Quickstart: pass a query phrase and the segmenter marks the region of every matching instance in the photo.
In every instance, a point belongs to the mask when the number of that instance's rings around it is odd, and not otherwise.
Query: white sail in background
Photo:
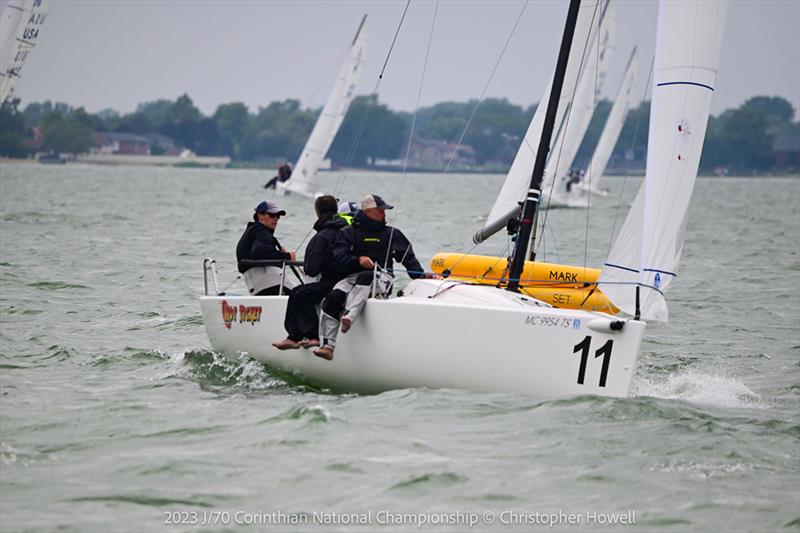
[[[506,178],[487,219],[488,226],[514,209],[524,197],[529,187],[537,150],[544,122],[544,118],[552,84],[552,76],[540,101],[536,111]],[[556,125],[561,123],[569,104],[573,99],[583,57],[587,52],[582,43],[591,42],[597,32],[601,14],[607,8],[608,0],[582,0],[569,57],[556,117]]]
[[[633,99],[633,86],[638,65],[636,47],[634,47],[629,60],[623,80],[591,159],[587,170],[585,180],[581,184],[586,191],[603,194],[599,186],[600,181],[604,174],[609,160],[623,127]]]
[[[665,321],[669,318],[663,294],[675,277],[682,249],[689,205],[697,173],[708,120],[711,99],[714,89],[727,8],[727,0],[669,0],[660,3],[645,181],[603,268],[600,279],[602,291],[622,310],[633,315],[636,310],[636,285],[640,284],[640,308],[642,318]]]
[[[30,53],[35,47],[49,9],[49,0],[10,0],[4,7],[0,17],[0,104],[10,99],[21,74],[22,69]]]
[[[359,79],[364,61],[367,36],[365,25],[366,15],[364,15],[348,54],[332,90],[294,168],[291,179],[285,183],[287,191],[312,197],[315,191],[312,185],[312,179],[316,174],[325,155],[329,149],[343,121],[354,96],[355,87]],[[279,191],[282,184],[278,183]]]
[[[542,187],[543,198],[542,205],[552,204],[551,192],[554,197],[561,193],[561,179],[568,174],[587,131],[615,51],[616,23],[615,3],[609,3],[600,18],[600,30],[591,45],[590,51],[584,59],[584,65],[570,112],[564,125],[560,130],[553,147],[553,152],[548,160]]]

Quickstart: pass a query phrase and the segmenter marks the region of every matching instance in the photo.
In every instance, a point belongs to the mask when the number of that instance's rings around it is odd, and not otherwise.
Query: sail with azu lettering
[[[49,0],[9,0],[0,13],[0,103],[4,103],[11,99],[25,63],[38,41],[42,27],[46,19],[49,8]]]

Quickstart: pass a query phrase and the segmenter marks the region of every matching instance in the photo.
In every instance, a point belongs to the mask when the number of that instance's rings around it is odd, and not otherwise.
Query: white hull
[[[626,396],[634,373],[645,323],[628,320],[621,331],[611,331],[608,326],[618,318],[603,314],[551,308],[532,299],[491,287],[457,286],[448,281],[418,280],[408,285],[405,297],[369,301],[362,316],[347,334],[340,334],[334,360],[330,362],[320,359],[306,349],[283,351],[275,350],[270,344],[287,336],[283,324],[287,297],[219,296],[201,296],[200,303],[207,334],[215,350],[235,360],[244,353],[257,360],[332,390],[371,393],[410,387],[451,388],[520,393],[546,397],[592,394],[621,397]],[[583,385],[578,383],[583,348],[575,348],[584,342],[586,349]],[[608,359],[605,383],[600,385],[603,363]],[[605,346],[613,353],[596,355]],[[437,291],[442,291],[434,298],[428,298]],[[223,317],[223,306],[230,311]]]
[[[286,182],[280,182],[276,183],[275,191],[277,196],[286,196],[291,194],[299,196],[306,198],[314,198],[319,195],[314,193],[313,192],[301,189],[291,189],[288,185],[291,181],[291,179]]]
[[[574,192],[558,192],[548,196],[544,196],[541,206],[546,209],[559,208],[588,208],[589,202],[588,195],[583,191],[576,191]]]
[[[590,187],[587,182],[582,182],[572,186],[582,193],[587,193],[599,196],[605,197],[609,195],[609,191],[592,186]]]

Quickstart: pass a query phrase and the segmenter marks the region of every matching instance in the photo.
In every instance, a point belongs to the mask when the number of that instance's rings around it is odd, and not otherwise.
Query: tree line
[[[253,113],[241,102],[221,104],[211,116],[204,116],[185,93],[175,100],[162,99],[140,104],[134,112],[126,114],[106,110],[93,114],[63,103],[31,103],[20,110],[18,100],[0,106],[0,155],[8,157],[27,157],[36,149],[64,153],[86,153],[93,144],[92,133],[96,131],[133,133],[143,135],[157,131],[199,155],[226,156],[237,162],[296,160],[321,110],[303,108],[298,100],[291,99],[271,103]],[[415,138],[455,143],[463,136],[461,142],[474,148],[478,168],[504,171],[510,165],[535,111],[536,104],[526,107],[515,105],[504,99],[489,98],[479,102],[444,102],[419,109],[416,115],[391,109],[379,101],[377,94],[355,98],[328,154],[334,165],[369,167],[379,160],[396,160],[405,157],[412,123],[415,129]],[[755,96],[736,109],[730,109],[710,119],[700,169],[707,173],[723,167],[733,173],[772,172],[776,167],[775,142],[780,136],[800,143],[800,123],[792,121],[795,111],[788,101],[780,97]],[[649,102],[644,102],[629,112],[612,158],[612,164],[625,161],[641,167],[646,156]],[[575,167],[586,167],[611,107],[611,102],[602,99],[598,104],[585,138],[577,155]],[[38,133],[39,144],[33,142],[34,132]],[[151,152],[158,153],[159,147],[154,145]]]

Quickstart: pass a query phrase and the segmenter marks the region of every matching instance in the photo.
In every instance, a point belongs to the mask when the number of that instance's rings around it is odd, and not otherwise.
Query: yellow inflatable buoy
[[[526,261],[520,280],[520,288],[523,293],[552,304],[556,307],[600,311],[615,314],[619,311],[595,284],[600,274],[600,269],[550,263]],[[438,253],[431,259],[431,268],[433,272],[440,275],[447,271],[450,279],[456,279],[478,284],[507,284],[507,262],[506,258],[450,253]]]

